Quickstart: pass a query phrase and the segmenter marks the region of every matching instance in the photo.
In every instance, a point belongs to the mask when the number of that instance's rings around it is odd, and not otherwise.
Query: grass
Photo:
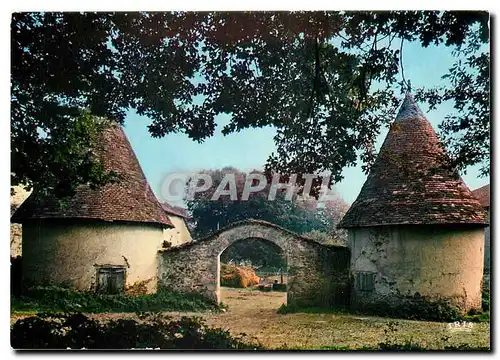
[[[284,350],[288,351],[292,350],[301,351],[313,350],[320,351],[371,351],[369,352],[378,351],[390,351],[394,352],[401,351],[424,352],[429,351],[457,351],[480,352],[491,352],[490,348],[486,346],[477,346],[465,344],[445,346],[438,349],[429,349],[413,343],[407,342],[408,343],[393,344],[387,347],[382,343],[376,346],[363,346],[356,348],[346,346],[326,345],[313,348],[307,347],[301,347],[281,348],[277,350]]]
[[[477,323],[484,322],[490,322],[490,315],[489,310],[488,312],[478,313],[480,314],[468,315],[464,316],[462,320],[465,321],[473,322]]]
[[[210,326],[227,328],[234,334],[245,333],[255,337],[267,349],[295,351],[301,350],[346,351],[416,351],[420,348],[427,350],[452,350],[485,351],[490,347],[490,326],[488,322],[476,323],[469,329],[452,329],[448,323],[431,321],[401,320],[350,313],[343,309],[310,308],[284,314],[279,314],[277,310],[286,300],[286,293],[253,291],[249,289],[235,289],[223,288],[221,294],[224,302],[228,307],[224,314],[203,314]],[[392,327],[395,331],[389,330],[389,323],[396,323]],[[290,310],[283,305],[282,309]]]
[[[357,317],[352,315],[305,313],[294,313],[296,314],[277,315],[280,317],[272,324],[266,326],[265,332],[259,340],[268,348],[296,350],[375,351],[400,351],[453,350],[485,351],[489,349],[489,323],[476,324],[469,330],[455,330],[448,327],[448,323],[429,322],[409,320],[398,320],[394,331],[388,330],[393,319],[370,317]]]
[[[353,309],[337,308],[323,308],[317,307],[299,308],[294,306],[290,306],[282,304],[276,313],[281,314],[291,314],[295,313],[316,314],[336,314],[362,316],[360,315],[376,316],[375,314],[365,313],[361,311],[357,311]],[[485,311],[461,316],[452,320],[459,321],[478,323],[485,322],[490,322],[490,315],[489,311]],[[408,319],[405,317],[401,317],[401,319]],[[450,322],[448,321],[439,321],[442,322]]]
[[[379,317],[349,314],[340,309],[332,309],[325,313],[325,309],[313,308],[305,309],[294,313],[278,314],[277,310],[286,300],[286,293],[276,292],[262,292],[249,289],[237,289],[223,288],[221,294],[226,308],[224,312],[215,311],[198,313],[210,327],[220,327],[228,330],[235,336],[243,332],[255,338],[267,349],[283,350],[364,351],[388,351],[447,350],[488,351],[490,343],[490,324],[486,322],[474,323],[470,329],[452,329],[449,323],[408,320],[395,320]],[[131,313],[127,314],[113,313],[104,314],[95,313],[92,318],[104,321],[137,318],[137,314]],[[179,313],[170,313],[171,318],[178,318],[187,314]],[[171,299],[178,295],[169,294]]]
[[[295,313],[318,314],[347,314],[349,313],[347,309],[333,308],[310,307],[304,308],[299,308],[282,304],[278,310],[278,314],[290,314]]]
[[[290,343],[280,346],[279,350],[312,350],[345,351],[427,351],[431,350],[446,351],[490,351],[489,343],[489,312],[463,316],[459,323],[430,322],[400,319],[396,320],[363,315],[347,309],[336,309],[310,308],[299,309],[282,304],[277,313],[284,317],[283,322],[289,323],[294,316],[301,323],[294,326],[305,335],[297,345],[298,340],[287,339]],[[332,327],[331,334],[340,335],[333,343],[340,342],[336,345],[330,345],[316,338],[312,341],[311,334],[318,331],[310,330],[319,322],[326,325],[330,322],[324,319],[329,317],[332,322],[328,327]],[[465,325],[466,322],[479,323],[470,326],[455,326],[460,324]],[[352,337],[349,341],[342,340],[342,334]],[[322,332],[327,332],[326,327]]]
[[[197,294],[191,294],[172,292],[163,290],[153,294],[131,296],[119,295],[104,295],[87,292],[77,291],[61,287],[51,286],[37,287],[27,290],[22,297],[11,297],[11,309],[13,313],[54,312],[72,312],[77,311],[91,313],[133,312],[175,311],[192,312],[214,310],[219,310],[219,306],[215,303]]]

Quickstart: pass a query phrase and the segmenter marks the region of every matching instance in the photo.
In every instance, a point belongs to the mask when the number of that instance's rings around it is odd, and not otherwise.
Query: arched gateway
[[[223,251],[237,241],[254,238],[270,241],[280,247],[287,260],[288,275],[287,286],[287,305],[303,307],[325,307],[346,305],[349,297],[349,280],[348,276],[349,252],[348,248],[342,246],[324,245],[289,231],[271,223],[257,220],[246,220],[234,223],[227,227],[206,238],[168,249],[161,250],[159,258],[159,287],[185,292],[198,292],[214,300],[220,301],[220,288],[219,284],[220,256]]]

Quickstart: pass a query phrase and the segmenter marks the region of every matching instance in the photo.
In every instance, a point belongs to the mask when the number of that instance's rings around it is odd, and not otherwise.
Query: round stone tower
[[[432,127],[409,93],[405,99],[395,120],[392,124],[375,162],[357,198],[338,226],[348,229],[349,245],[351,252],[351,277],[353,281],[351,303],[354,308],[377,305],[393,307],[404,306],[407,301],[413,301],[417,298],[432,301],[443,300],[463,311],[481,308],[481,284],[483,273],[484,231],[488,217],[456,171],[447,166],[447,155]]]
[[[162,248],[164,228],[174,227],[171,223],[151,189],[145,177],[123,129],[117,124],[113,124],[100,135],[95,151],[107,171],[114,170],[119,176],[118,181],[94,190],[85,185],[79,186],[74,196],[68,199],[58,200],[55,196],[42,193],[36,189],[13,215],[11,222],[22,223],[22,245],[23,281],[26,285],[35,284],[59,284],[82,290],[109,293],[121,293],[128,286],[138,283],[144,284],[150,293],[155,291],[157,280],[157,251]]]

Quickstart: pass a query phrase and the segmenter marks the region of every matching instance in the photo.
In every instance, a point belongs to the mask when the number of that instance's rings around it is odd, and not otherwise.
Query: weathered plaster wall
[[[22,255],[22,228],[21,224],[13,223],[11,225],[10,248],[11,257],[16,257]],[[12,190],[10,200],[10,207],[11,209],[10,214],[11,217],[15,211],[22,203],[31,193],[31,191],[27,191],[24,187],[20,186],[12,186],[11,188]]]
[[[322,306],[345,305],[349,297],[348,271],[349,257],[349,251],[346,247],[322,245],[312,240],[308,240],[268,223],[256,221],[246,221],[223,230],[208,238],[176,248],[162,251],[159,267],[159,286],[178,291],[191,292],[199,292],[216,301],[220,300],[219,274],[220,270],[220,255],[228,247],[237,241],[242,241],[249,238],[258,238],[270,241],[279,246],[287,258],[288,273],[287,294],[287,301],[288,305],[305,306]]]
[[[15,224],[11,224],[10,231],[10,256],[13,257],[21,256],[22,254],[22,228],[21,224],[17,224],[13,223]]]
[[[474,308],[481,309],[481,291],[480,287],[483,271],[484,229],[480,229],[427,226],[383,226],[370,228],[358,228],[349,231],[349,245],[351,249],[351,272],[353,281],[357,272],[375,272],[375,287],[373,291],[358,291],[354,282],[352,292],[351,303],[356,306],[383,301],[393,306],[402,305],[406,298],[418,294],[431,300],[444,299],[454,304],[463,310]]]
[[[488,226],[485,230],[485,237],[484,264],[485,272],[489,273],[490,269],[490,227]],[[491,209],[487,208],[488,214],[488,223],[490,223],[490,210]]]
[[[192,238],[188,228],[187,227],[184,219],[185,218],[169,214],[168,216],[170,220],[175,227],[173,228],[164,229],[164,239],[172,244],[172,246],[177,246],[182,244],[188,242],[192,241]]]
[[[107,223],[102,222],[88,223],[60,222],[46,220],[24,223],[23,228],[23,276],[27,284],[34,283],[47,283],[64,284],[80,290],[94,290],[96,275],[95,265],[126,265],[126,286],[130,286],[139,281],[150,280],[147,285],[149,293],[156,291],[157,279],[157,253],[163,241],[163,233],[161,227],[137,223],[133,224]]]

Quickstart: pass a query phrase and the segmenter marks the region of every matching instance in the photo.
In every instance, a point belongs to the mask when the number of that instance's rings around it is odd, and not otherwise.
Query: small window
[[[97,267],[97,283],[96,292],[103,294],[120,294],[124,292],[125,284],[125,276],[126,268],[121,266],[103,267]]]
[[[358,272],[356,275],[356,289],[360,291],[373,291],[375,287],[375,277],[376,273],[370,272]]]

